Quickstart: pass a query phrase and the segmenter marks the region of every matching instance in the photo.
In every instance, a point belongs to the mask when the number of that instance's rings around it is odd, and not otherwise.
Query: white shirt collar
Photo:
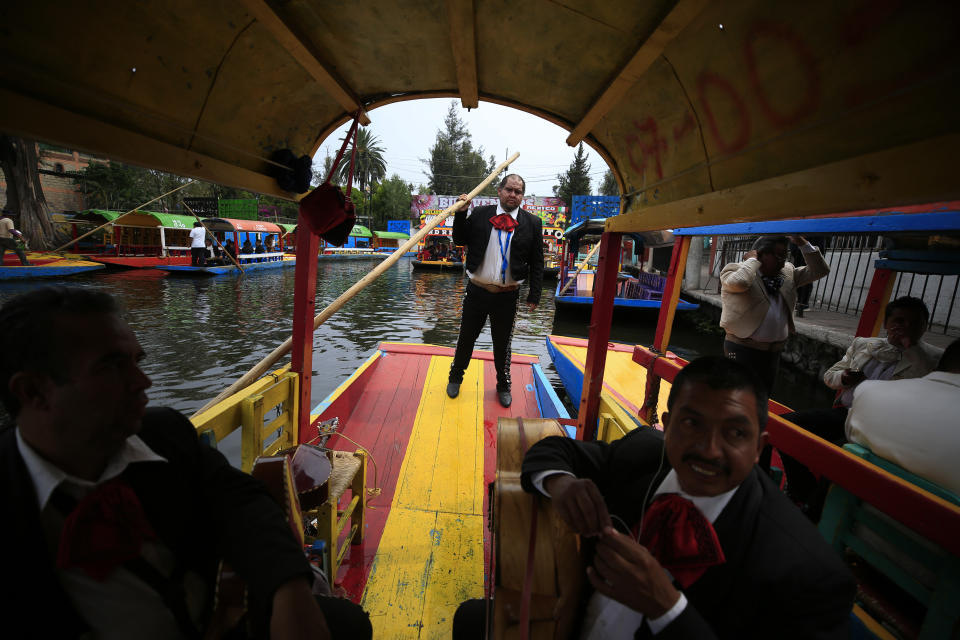
[[[497,215],[501,214],[505,214],[509,215],[516,220],[518,216],[519,206],[514,209],[510,211],[506,211],[498,200],[497,207]]]
[[[692,496],[682,490],[675,470],[671,469],[655,492],[654,496],[667,493],[676,493],[689,500],[698,508],[712,525],[727,505],[739,486],[716,496]]]
[[[39,455],[23,438],[18,426],[15,434],[18,449],[36,490],[39,509],[42,511],[54,490],[62,483],[67,482],[86,491],[106,481],[118,476],[131,464],[141,462],[167,462],[166,458],[154,452],[136,435],[129,437],[124,443],[119,452],[110,459],[103,473],[95,483],[72,476]]]

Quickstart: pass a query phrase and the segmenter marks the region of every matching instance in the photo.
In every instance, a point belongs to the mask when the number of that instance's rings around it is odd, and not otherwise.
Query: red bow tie
[[[653,502],[644,516],[639,540],[683,588],[690,587],[709,567],[725,563],[725,558],[713,526],[693,503],[677,494],[660,494]]]
[[[78,567],[98,581],[103,581],[117,567],[139,556],[143,542],[152,540],[157,537],[145,515],[139,500],[132,488],[118,478],[100,485],[84,498],[67,517],[61,533],[57,562],[58,568],[64,569]]]
[[[494,216],[489,219],[492,224],[496,229],[511,232],[518,226],[518,222],[511,216],[507,214],[500,214]]]

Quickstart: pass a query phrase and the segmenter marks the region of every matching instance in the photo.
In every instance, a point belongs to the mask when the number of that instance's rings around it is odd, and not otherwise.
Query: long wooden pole
[[[450,215],[462,207],[464,201],[458,201],[437,215],[385,260],[326,307],[321,313],[314,317],[314,331],[335,313],[348,301],[382,274],[394,264],[409,250]],[[292,336],[275,349],[239,379],[191,416],[195,417],[239,390],[251,384],[262,376],[292,348]],[[466,202],[475,197],[485,188],[504,170],[520,156],[517,151],[497,167],[467,195]],[[309,407],[301,407],[301,411],[309,411]]]
[[[580,265],[574,274],[564,285],[557,295],[558,297],[563,295],[564,293],[576,279],[580,273],[587,265],[590,259],[599,248],[600,246],[600,242],[598,242]]]
[[[137,212],[144,207],[193,183],[197,180],[190,180],[190,181],[171,190],[124,213],[113,220],[109,221],[90,231],[69,241],[65,244],[58,248],[53,250],[52,253],[56,253],[61,251],[67,247],[111,224],[115,224],[127,215]]]
[[[186,202],[182,202],[182,203],[201,225],[205,229],[206,233],[210,235],[220,248],[234,263],[245,276],[245,271],[236,258],[227,251],[215,236]]]

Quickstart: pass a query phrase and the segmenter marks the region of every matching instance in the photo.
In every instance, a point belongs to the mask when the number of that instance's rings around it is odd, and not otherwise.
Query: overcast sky
[[[542,119],[518,110],[481,101],[478,108],[467,112],[456,99],[459,116],[466,123],[475,147],[483,147],[485,159],[493,153],[498,163],[514,152],[519,151],[521,156],[511,165],[510,172],[522,175],[527,183],[526,195],[552,196],[557,174],[566,172],[577,150],[566,145],[567,131]],[[442,127],[451,98],[407,101],[384,106],[369,112],[371,133],[379,138],[386,162],[388,178],[395,174],[416,186],[427,183],[425,159],[429,157],[429,148],[434,144],[438,130]],[[596,192],[607,168],[605,161],[587,145],[583,145],[589,158],[592,191]],[[322,144],[314,159],[320,168],[327,150],[334,157],[349,124],[339,129]]]

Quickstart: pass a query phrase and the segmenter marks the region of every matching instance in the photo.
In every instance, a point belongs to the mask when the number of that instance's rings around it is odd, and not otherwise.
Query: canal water
[[[142,365],[154,382],[148,393],[152,406],[170,406],[190,415],[253,366],[290,336],[294,286],[293,268],[244,276],[174,277],[155,270],[102,272],[49,283],[108,291],[122,301],[128,321],[148,354]],[[319,403],[372,354],[380,341],[406,341],[455,346],[466,279],[460,274],[413,271],[410,259],[402,259],[341,309],[315,332],[312,407]],[[572,411],[579,404],[568,400],[548,355],[545,341],[548,334],[587,337],[588,313],[555,313],[553,298],[555,282],[547,281],[539,308],[530,314],[522,304],[515,327],[513,352],[538,355],[547,376]],[[318,312],[375,267],[376,262],[361,260],[319,262],[316,303]],[[685,357],[721,353],[722,336],[690,313],[678,315],[670,348]],[[793,407],[830,406],[832,395],[821,382],[783,372],[773,395]],[[651,344],[655,333],[656,314],[616,316],[611,340],[631,344]],[[35,282],[0,283],[0,302],[42,284]],[[478,340],[477,349],[492,349],[488,326]]]

